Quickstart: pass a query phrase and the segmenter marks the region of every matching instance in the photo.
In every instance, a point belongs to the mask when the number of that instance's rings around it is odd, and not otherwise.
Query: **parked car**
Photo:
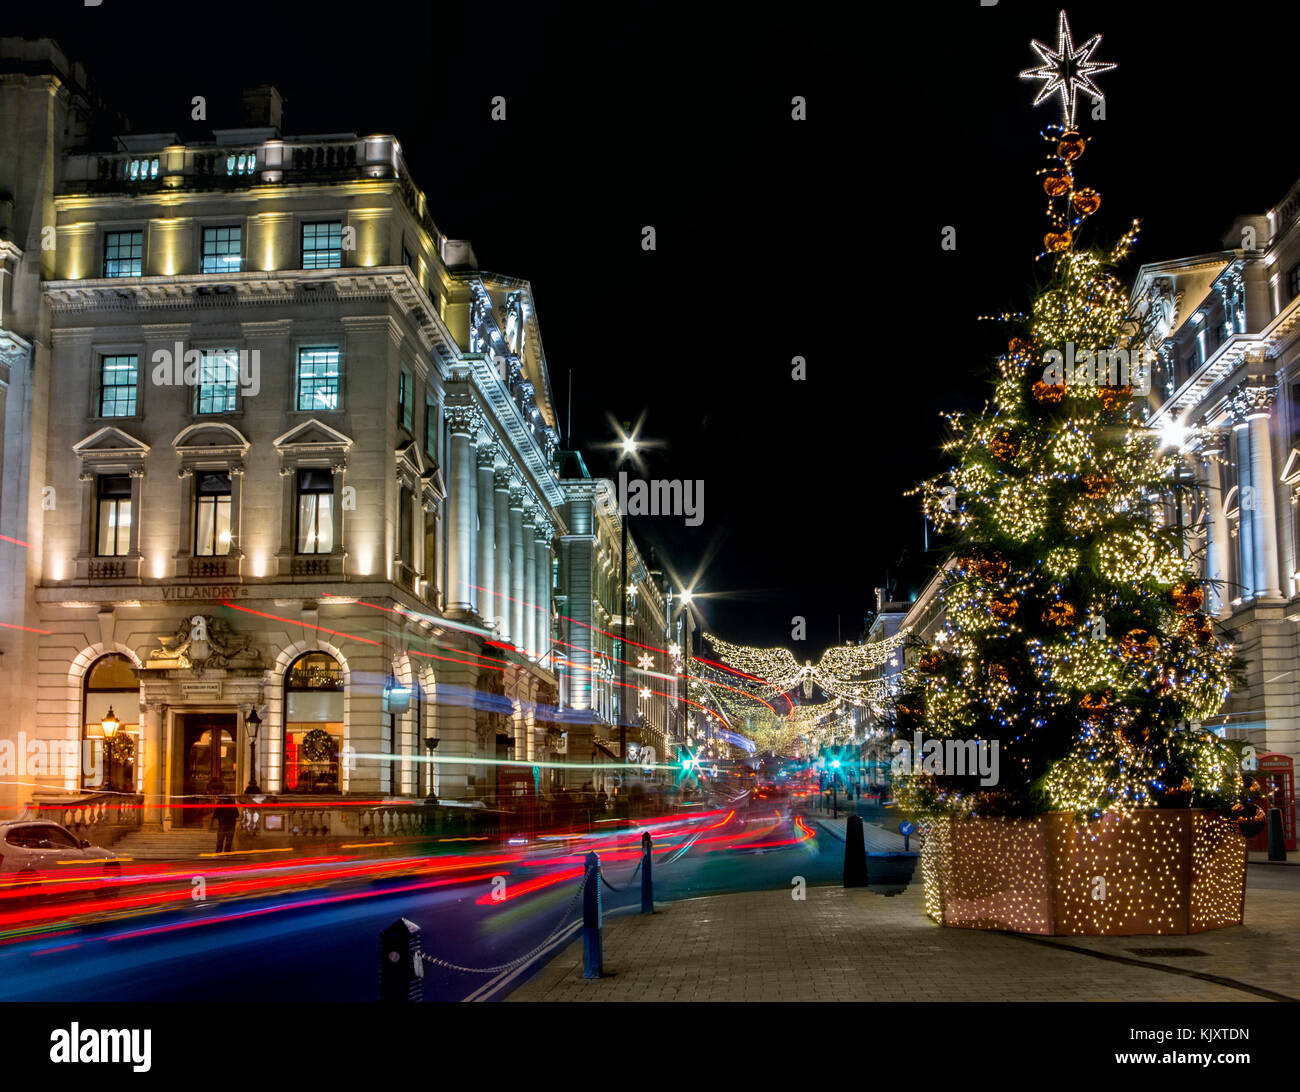
[[[18,820],[0,821],[0,874],[18,874],[14,878],[1,880],[5,886],[15,885],[27,888],[30,894],[46,894],[44,881],[53,873],[66,872],[75,864],[93,866],[96,861],[104,862],[99,872],[102,877],[112,880],[120,876],[120,864],[112,851],[93,845],[85,839],[79,839],[59,824],[47,820]],[[100,894],[110,894],[112,886],[101,889]]]

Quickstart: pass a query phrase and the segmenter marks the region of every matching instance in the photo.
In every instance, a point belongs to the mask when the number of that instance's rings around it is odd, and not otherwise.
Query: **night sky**
[[[1045,267],[1034,264],[1045,226],[1039,130],[1060,116],[1054,101],[1032,109],[1035,87],[1016,75],[1036,62],[1028,41],[1055,42],[1056,3],[861,5],[747,6],[724,18],[694,7],[599,12],[590,20],[508,5],[241,3],[182,5],[105,0],[97,9],[61,1],[0,18],[0,32],[53,35],[140,131],[209,139],[211,128],[233,125],[241,86],[275,81],[285,97],[285,133],[395,132],[442,231],[472,240],[482,268],[532,281],[566,447],[580,448],[593,474],[613,473],[610,420],[644,420],[643,436],[664,442],[647,463],[647,476],[704,480],[704,524],[688,529],[680,518],[634,519],[633,534],[660,547],[679,577],[698,586],[706,627],[740,642],[789,644],[791,616],[807,617],[809,639],[795,652],[814,661],[828,642],[857,636],[887,574],[905,599],[926,576],[920,506],[902,493],[940,468],[941,409],[980,409],[991,362],[1006,333],[976,315],[1024,308]],[[1101,32],[1107,120],[1094,123],[1081,105],[1080,126],[1093,140],[1078,173],[1103,195],[1093,237],[1109,241],[1137,215],[1145,226],[1133,265],[1217,249],[1234,216],[1274,205],[1300,173],[1293,127],[1295,7],[1242,1],[1201,14],[1180,6],[1070,5],[1075,43]],[[189,122],[191,96],[207,96],[208,125]],[[507,96],[507,122],[489,120],[492,96]],[[792,95],[807,97],[808,121],[790,120]],[[957,251],[939,249],[943,226],[957,227]],[[657,228],[657,252],[640,249],[642,226]],[[807,358],[808,380],[791,381],[792,356]]]

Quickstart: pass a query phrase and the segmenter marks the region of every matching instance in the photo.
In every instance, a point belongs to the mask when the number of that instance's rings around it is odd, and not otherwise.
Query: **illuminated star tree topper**
[[[1094,75],[1114,69],[1116,64],[1095,62],[1090,58],[1102,39],[1098,33],[1076,48],[1073,42],[1066,11],[1059,12],[1057,46],[1055,50],[1036,40],[1031,42],[1031,47],[1043,63],[1037,67],[1020,72],[1020,78],[1042,80],[1043,84],[1033,102],[1036,106],[1054,94],[1060,94],[1064,127],[1071,130],[1074,126],[1078,92],[1083,91],[1096,100],[1103,100],[1104,96],[1092,81]]]

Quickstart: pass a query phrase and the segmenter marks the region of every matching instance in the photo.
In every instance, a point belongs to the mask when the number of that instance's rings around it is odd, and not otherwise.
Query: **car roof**
[[[42,825],[59,826],[61,825],[51,820],[41,819],[13,819],[11,820],[0,820],[0,828],[21,825]]]

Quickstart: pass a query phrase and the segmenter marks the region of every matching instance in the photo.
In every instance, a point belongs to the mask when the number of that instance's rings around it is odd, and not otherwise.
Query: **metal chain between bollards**
[[[528,952],[507,963],[487,968],[476,968],[458,964],[426,954],[421,955],[425,962],[463,973],[474,974],[492,974],[514,969],[526,963],[538,954],[559,934],[570,914],[585,890],[591,873],[585,873],[582,880],[554,929],[550,932],[544,940]]]
[[[613,884],[604,877],[603,868],[600,872],[600,877],[601,881],[609,890],[620,893],[630,889],[633,881],[636,877],[644,863],[644,855],[642,855],[638,861],[637,865],[626,884],[622,886],[618,886]]]

